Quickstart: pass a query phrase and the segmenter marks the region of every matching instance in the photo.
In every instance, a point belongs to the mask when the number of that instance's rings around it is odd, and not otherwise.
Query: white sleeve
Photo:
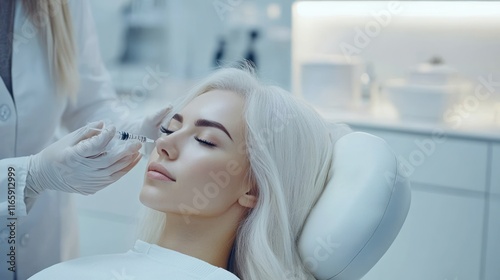
[[[0,216],[5,218],[12,217],[25,216],[31,207],[35,200],[32,198],[25,198],[25,191],[26,181],[29,165],[29,156],[25,157],[11,158],[0,159]],[[7,223],[2,223],[1,230]]]
[[[117,124],[124,122],[119,100],[116,95],[110,76],[102,61],[99,48],[99,44],[94,22],[88,0],[73,0],[68,2],[70,12],[71,12],[75,42],[77,50],[77,59],[80,82],[80,86],[76,102],[67,106],[62,118],[63,124],[70,132],[85,125],[89,122],[100,120],[109,120]]]

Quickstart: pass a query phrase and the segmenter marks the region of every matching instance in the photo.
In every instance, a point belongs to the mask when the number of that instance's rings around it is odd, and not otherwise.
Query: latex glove
[[[92,194],[114,182],[120,178],[136,165],[142,156],[138,152],[142,145],[139,141],[123,141],[120,145],[110,144],[116,133],[116,128],[111,125],[103,128],[101,133],[92,129],[100,129],[104,126],[102,122],[94,122],[71,133],[62,138],[37,154],[30,157],[27,181],[26,187],[37,194],[44,190],[48,189],[81,194]]]
[[[169,104],[165,107],[147,116],[143,119],[130,125],[131,125],[130,131],[138,134],[143,135],[151,139],[155,140],[159,137],[160,133],[160,128],[161,124],[165,122],[165,119],[172,109],[172,105]]]

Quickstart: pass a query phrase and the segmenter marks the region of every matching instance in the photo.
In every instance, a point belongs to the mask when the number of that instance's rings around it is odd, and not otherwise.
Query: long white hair
[[[255,182],[258,199],[257,205],[249,213],[240,224],[230,260],[231,265],[230,270],[243,280],[282,279],[314,279],[301,260],[297,248],[297,242],[307,216],[323,190],[332,159],[333,148],[327,124],[311,107],[296,99],[289,93],[277,87],[262,85],[251,71],[245,69],[225,68],[217,71],[202,82],[174,107],[172,114],[176,113],[195,97],[213,89],[228,90],[241,95],[245,101],[244,118],[246,122],[246,150],[250,165],[248,176]],[[144,224],[142,239],[152,243],[157,243],[165,224],[165,214],[153,210]]]
[[[60,94],[66,94],[73,101],[75,101],[79,86],[79,76],[77,64],[76,49],[71,15],[68,6],[68,0],[23,0],[22,3],[25,10],[32,23],[36,26],[41,35],[43,42],[45,45],[51,74],[54,80],[56,87],[56,91]]]

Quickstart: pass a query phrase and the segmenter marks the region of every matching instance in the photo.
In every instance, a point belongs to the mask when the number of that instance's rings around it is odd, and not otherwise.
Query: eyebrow
[[[221,130],[233,141],[233,140],[231,136],[225,127],[221,124],[217,122],[208,120],[206,119],[199,119],[195,122],[195,126],[202,127],[212,127],[217,128]],[[172,118],[182,123],[183,121],[183,116],[178,114],[175,114]]]

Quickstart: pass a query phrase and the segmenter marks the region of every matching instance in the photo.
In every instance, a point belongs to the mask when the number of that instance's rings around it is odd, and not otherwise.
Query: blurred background
[[[170,79],[185,81],[198,79],[205,76],[218,65],[222,65],[245,59],[253,60],[263,76],[290,90],[290,65],[291,1],[279,1],[257,0],[253,1],[233,0],[204,1],[200,0],[185,1],[173,0],[121,0],[99,1],[91,1],[101,44],[103,58],[114,77],[117,88],[121,91],[126,91],[144,76],[144,68],[148,66],[159,66],[163,72],[168,72]]]
[[[104,1],[90,0],[100,43],[102,57],[111,75],[124,109],[133,114],[140,114],[160,107],[186,92],[195,82],[217,67],[247,59],[255,63],[258,75],[264,80],[282,87],[311,103],[328,121],[347,123],[356,130],[365,131],[384,138],[394,148],[405,174],[411,180],[413,193],[412,204],[406,223],[390,250],[363,279],[438,279],[443,280],[500,279],[500,129],[500,1],[302,1],[280,0],[110,0]],[[140,217],[141,207],[138,197],[147,161],[142,160],[128,175],[92,197],[75,196],[78,206],[82,256],[127,251],[135,240],[136,223]]]

